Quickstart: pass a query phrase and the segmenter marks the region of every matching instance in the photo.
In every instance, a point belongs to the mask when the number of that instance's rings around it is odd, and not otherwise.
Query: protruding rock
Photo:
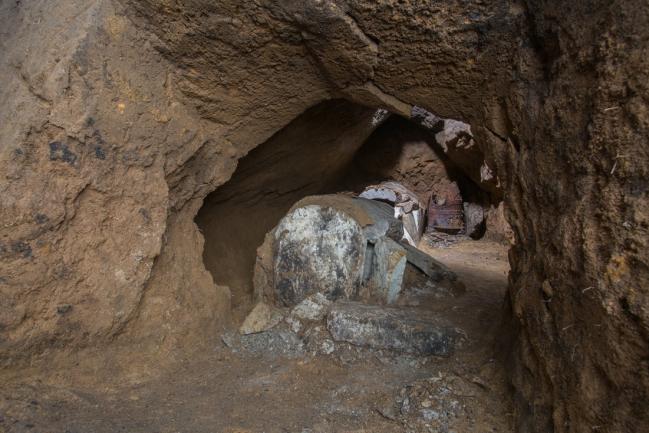
[[[327,320],[327,326],[334,340],[346,342],[356,345],[378,349],[387,349],[422,355],[446,356],[451,353],[457,333],[452,327],[442,322],[425,311],[409,309],[397,309],[389,307],[380,307],[351,302],[338,302],[332,307]]]
[[[280,323],[283,317],[282,313],[269,305],[262,302],[259,302],[248,315],[238,331],[243,335],[245,335],[267,331]]]
[[[389,238],[382,238],[377,240],[374,244],[368,244],[368,248],[366,252],[366,260],[365,271],[369,273],[368,281],[366,283],[369,290],[369,297],[384,303],[393,303],[397,298],[402,288],[403,279],[407,261],[407,254],[405,249],[400,244]]]
[[[304,341],[295,333],[278,326],[267,331],[245,335],[240,335],[236,333],[224,333],[221,338],[223,342],[228,348],[234,352],[245,352],[257,355],[268,356],[296,357],[304,355]]]
[[[416,248],[407,245],[403,245],[407,252],[407,261],[426,275],[435,281],[439,281],[443,279],[457,280],[457,275],[443,264],[424,252]]]
[[[475,142],[473,133],[470,124],[454,119],[442,118],[421,107],[413,106],[410,115],[411,120],[428,129],[435,134],[435,139],[446,155],[474,181],[482,187],[492,192],[500,192],[501,186],[498,177],[486,162],[484,153],[480,146]]]

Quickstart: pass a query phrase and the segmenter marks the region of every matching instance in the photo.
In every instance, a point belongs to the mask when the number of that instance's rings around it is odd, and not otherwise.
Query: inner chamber
[[[397,181],[417,194],[423,203],[427,203],[431,196],[441,194],[453,182],[459,187],[463,200],[480,205],[486,209],[493,205],[491,196],[481,189],[450,161],[436,141],[432,132],[410,121],[383,111],[359,105],[343,100],[329,100],[321,103],[307,110],[265,142],[254,149],[241,160],[231,179],[207,197],[196,218],[196,222],[205,238],[203,259],[216,284],[228,286],[232,294],[233,319],[237,320],[243,317],[251,305],[253,288],[253,273],[257,248],[263,243],[265,235],[275,226],[295,202],[308,195],[342,192],[361,193],[366,186],[388,180]],[[488,223],[475,237],[487,236],[499,237],[498,230],[488,230]]]

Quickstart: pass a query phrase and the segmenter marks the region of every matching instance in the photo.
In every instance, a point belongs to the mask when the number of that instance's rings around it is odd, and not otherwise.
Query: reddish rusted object
[[[436,195],[431,196],[428,211],[428,230],[435,230],[450,233],[457,233],[464,230],[464,225],[463,202],[459,189],[456,183],[451,183],[448,188]]]

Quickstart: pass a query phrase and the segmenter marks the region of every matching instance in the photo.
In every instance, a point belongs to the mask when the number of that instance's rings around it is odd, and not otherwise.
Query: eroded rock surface
[[[282,219],[275,231],[274,283],[277,297],[280,302],[287,306],[296,304],[312,293],[321,292],[333,299],[348,298],[355,294],[361,281],[365,244],[362,229],[355,220],[334,208],[311,205],[297,208]]]
[[[412,103],[453,118],[471,118],[469,107],[497,87],[495,80],[484,86],[476,80],[481,69],[498,70],[507,40],[490,35],[479,38],[463,19],[469,8],[436,8],[433,14],[424,7],[407,3],[395,10],[388,4],[338,4],[319,2],[256,4],[225,1],[217,4],[199,1],[173,8],[151,1],[59,0],[2,3],[2,69],[1,150],[3,221],[0,271],[5,328],[1,348],[7,362],[41,353],[50,346],[106,345],[118,336],[129,342],[137,341],[158,352],[206,340],[227,319],[230,301],[229,287],[216,286],[202,263],[203,238],[192,222],[206,195],[230,178],[239,158],[265,141],[307,109],[337,96],[409,117]],[[498,3],[471,8],[473,25],[485,24],[494,16],[509,26],[509,13]],[[427,60],[424,70],[407,67],[411,58],[444,59],[441,63]],[[482,54],[474,65],[464,62],[480,49]],[[462,33],[447,32],[445,25],[468,29]],[[430,33],[450,43],[430,43]],[[71,305],[66,314],[57,313],[61,305]],[[415,25],[415,16],[429,17]]]

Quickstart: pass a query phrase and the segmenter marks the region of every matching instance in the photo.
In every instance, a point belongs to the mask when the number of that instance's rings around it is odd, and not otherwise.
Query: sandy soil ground
[[[125,432],[159,433],[246,432],[511,432],[511,412],[503,371],[495,351],[500,325],[508,268],[505,246],[489,242],[462,240],[446,248],[434,248],[424,240],[421,247],[456,272],[467,286],[467,292],[459,297],[443,297],[428,306],[455,323],[467,336],[452,357],[419,359],[380,352],[359,351],[356,356],[284,356],[273,354],[235,352],[221,341],[213,341],[213,350],[191,359],[182,359],[157,374],[143,376],[112,373],[115,367],[108,360],[94,372],[84,368],[39,367],[20,372],[4,372],[0,377],[0,432],[104,433]]]

